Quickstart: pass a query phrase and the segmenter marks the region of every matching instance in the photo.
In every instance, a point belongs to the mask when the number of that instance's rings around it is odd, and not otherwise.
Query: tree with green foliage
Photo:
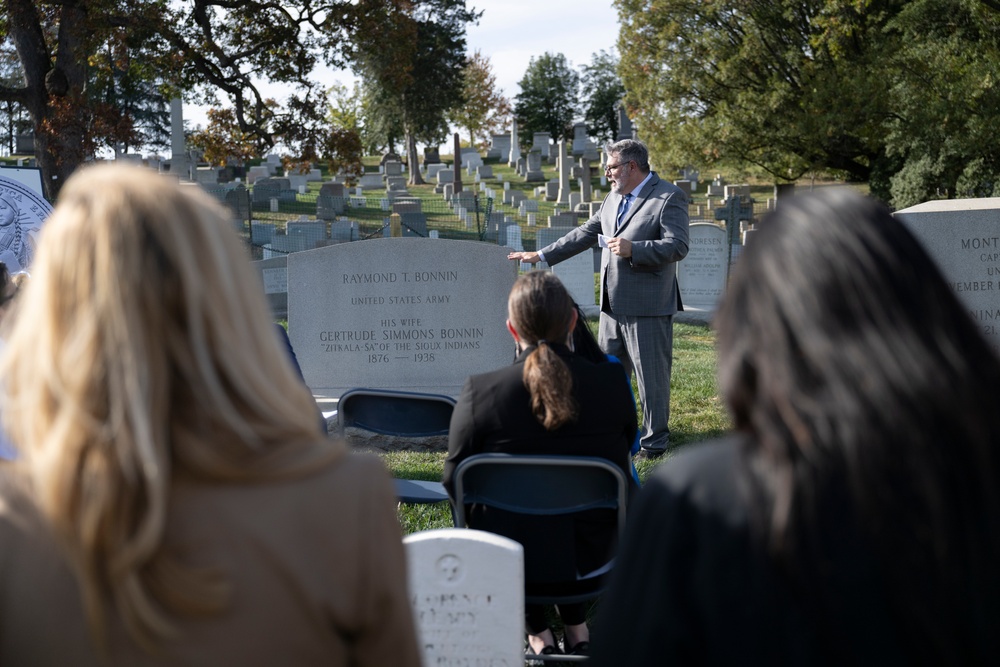
[[[333,67],[344,66],[348,36],[363,34],[376,25],[393,0],[284,0],[279,4],[262,0],[191,0],[183,3],[158,0],[5,0],[0,6],[0,38],[14,43],[24,82],[0,87],[0,101],[15,101],[28,111],[34,132],[37,158],[47,196],[52,200],[73,170],[102,146],[133,145],[143,140],[141,110],[156,110],[156,95],[168,98],[183,90],[188,100],[212,104],[225,100],[239,129],[263,152],[283,140],[295,142],[294,129],[324,116],[321,88],[312,75],[321,61]],[[261,80],[291,84],[295,90],[281,106],[271,105],[258,89]],[[128,90],[124,87],[123,70],[128,74]]]
[[[592,55],[591,64],[582,66],[581,87],[584,103],[584,119],[587,124],[589,135],[602,143],[614,141],[618,132],[617,106],[622,100],[625,90],[618,73],[619,58],[613,53],[602,50]]]
[[[354,58],[370,90],[372,120],[387,128],[390,146],[397,136],[393,132],[402,130],[408,158],[410,184],[422,184],[416,143],[438,144],[444,141],[448,133],[448,111],[462,103],[463,70],[466,64],[465,28],[467,24],[475,22],[481,14],[467,8],[464,0],[392,0],[389,10],[378,16],[378,31],[354,34]],[[382,4],[380,0],[360,0],[360,8],[372,3]]]
[[[500,132],[508,123],[512,110],[509,100],[503,95],[503,91],[497,88],[495,75],[489,59],[477,49],[468,60],[463,72],[463,104],[452,109],[449,116],[452,123],[469,131],[469,146],[475,146],[477,137],[487,141],[490,134]]]
[[[958,190],[963,163],[970,170],[961,181],[969,191],[983,191],[995,170],[996,154],[981,128],[996,127],[1000,117],[997,101],[998,3],[969,0],[775,0],[767,2],[672,0],[615,0],[623,23],[619,39],[627,107],[662,169],[688,164],[752,164],[780,179],[795,179],[813,170],[824,170],[870,184],[873,194],[898,206],[941,193],[952,197]]]
[[[16,139],[18,134],[28,129],[27,113],[23,106],[18,101],[11,99],[0,99],[0,125],[3,129],[0,133],[0,137],[9,155],[14,155],[16,148]],[[23,74],[13,44],[8,41],[0,42],[0,88],[15,88],[21,85],[23,80]]]
[[[240,128],[232,109],[213,109],[207,111],[207,126],[192,133],[188,140],[190,145],[201,150],[205,161],[214,166],[227,166],[232,160],[238,167],[258,155],[256,143],[252,137]]]
[[[892,204],[900,208],[936,198],[1000,196],[1000,146],[996,139],[996,130],[1000,125],[1000,3],[956,0],[915,0],[906,4],[886,25],[897,43],[889,69],[890,91],[894,115],[887,123],[886,143],[888,155],[900,165],[888,180]]]
[[[825,33],[841,24],[862,38],[877,19],[843,16],[844,24],[823,13],[824,0],[766,2],[667,0],[652,6],[648,0],[617,0],[622,22],[619,45],[622,56],[620,70],[627,92],[626,105],[662,170],[692,163],[736,162],[757,165],[779,179],[794,179],[814,168],[836,169],[857,180],[866,180],[882,151],[880,127],[888,113],[884,95],[877,94],[883,83],[874,70],[880,51],[867,39],[836,41]]]
[[[576,117],[579,82],[579,75],[571,66],[563,54],[552,54],[548,52],[537,58],[532,57],[520,82],[521,92],[515,96],[515,115],[524,137],[529,137],[535,132],[549,132],[553,139],[572,138],[572,126]]]

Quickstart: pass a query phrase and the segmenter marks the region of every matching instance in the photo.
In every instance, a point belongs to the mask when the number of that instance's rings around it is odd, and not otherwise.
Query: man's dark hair
[[[647,147],[642,142],[632,139],[625,139],[608,145],[606,150],[609,155],[617,154],[620,161],[625,162],[634,161],[641,172],[650,172]]]

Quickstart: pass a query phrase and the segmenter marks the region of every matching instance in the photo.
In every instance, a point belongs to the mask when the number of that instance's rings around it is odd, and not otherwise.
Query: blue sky
[[[618,35],[618,14],[609,2],[590,0],[468,0],[471,6],[484,12],[478,25],[470,27],[467,34],[469,52],[479,50],[491,59],[498,84],[510,99],[520,91],[517,83],[522,77],[532,56],[537,57],[546,52],[563,53],[575,68],[589,63],[594,52],[614,49]]]

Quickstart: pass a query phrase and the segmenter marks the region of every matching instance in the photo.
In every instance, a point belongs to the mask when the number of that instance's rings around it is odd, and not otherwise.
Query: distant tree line
[[[533,132],[548,132],[554,140],[572,138],[574,122],[582,119],[587,125],[589,135],[602,142],[613,141],[618,132],[616,107],[621,102],[625,89],[618,75],[618,59],[615,54],[602,50],[593,55],[590,63],[582,66],[579,72],[575,70],[563,54],[546,53],[531,60],[520,83],[521,92],[515,97],[514,113],[524,137],[530,137]]]

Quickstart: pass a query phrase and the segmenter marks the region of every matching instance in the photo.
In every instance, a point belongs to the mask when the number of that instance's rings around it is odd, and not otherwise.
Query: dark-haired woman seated
[[[637,432],[636,411],[624,370],[619,363],[593,363],[575,354],[569,346],[577,314],[572,298],[556,276],[538,270],[521,276],[514,285],[508,303],[508,328],[521,351],[512,366],[469,378],[458,401],[451,424],[448,453],[443,481],[450,494],[454,492],[452,475],[459,462],[473,455],[486,452],[526,454],[597,456],[615,463],[631,480],[630,449]],[[469,515],[469,526],[508,535],[521,534],[528,545],[542,538],[550,545],[549,565],[572,576],[593,571],[608,560],[616,533],[614,519],[600,510],[586,518],[526,517],[473,507]],[[586,603],[560,605],[559,613],[565,627],[564,645],[568,653],[585,654],[589,646],[589,631],[586,624]],[[529,645],[536,654],[559,652],[558,646],[542,606],[529,605],[526,611]]]
[[[916,238],[880,204],[847,190],[833,190],[781,202],[739,258],[717,317],[720,389],[734,420],[736,434],[731,439],[691,447],[664,463],[646,483],[631,511],[628,534],[600,612],[594,665],[995,665],[1000,644],[1000,362]]]

